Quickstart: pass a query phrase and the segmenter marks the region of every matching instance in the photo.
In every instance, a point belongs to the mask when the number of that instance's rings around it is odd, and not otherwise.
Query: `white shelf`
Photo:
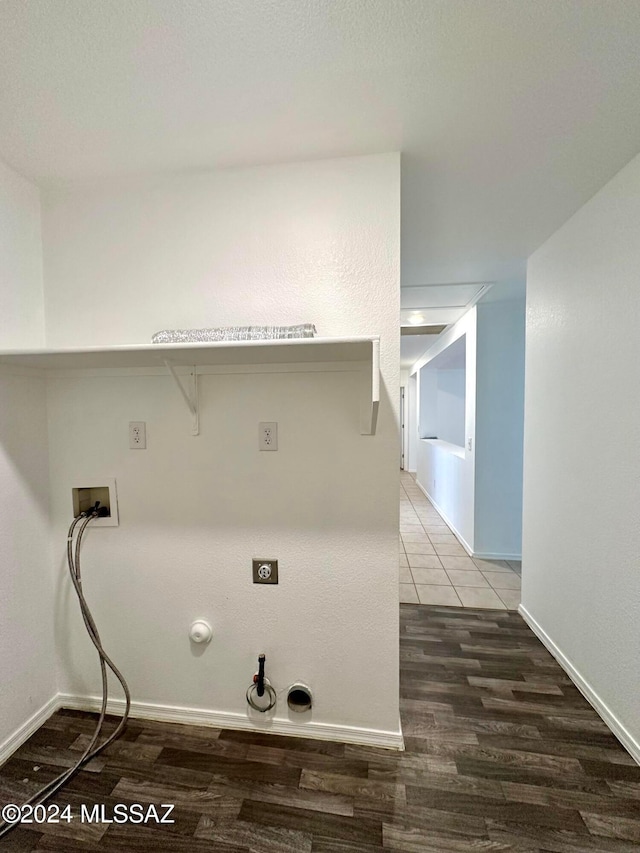
[[[42,370],[59,370],[109,368],[192,367],[208,365],[232,365],[355,362],[371,364],[371,381],[367,391],[362,417],[362,434],[375,434],[379,396],[379,337],[348,337],[318,338],[257,341],[229,341],[204,344],[195,343],[52,349],[14,350],[0,351],[0,364]],[[194,418],[194,430],[197,430],[197,378],[194,369],[191,392],[187,392],[181,384],[181,390]]]
[[[0,363],[40,369],[69,369],[139,367],[158,367],[168,360],[175,366],[247,364],[370,361],[375,344],[380,340],[373,337],[319,338],[229,342],[141,345],[56,349],[12,350],[0,351]]]

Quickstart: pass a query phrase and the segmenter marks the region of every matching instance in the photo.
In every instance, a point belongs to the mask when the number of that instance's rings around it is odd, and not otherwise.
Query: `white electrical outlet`
[[[259,451],[278,451],[277,422],[261,422],[259,425]]]
[[[146,422],[129,422],[129,449],[146,449]]]

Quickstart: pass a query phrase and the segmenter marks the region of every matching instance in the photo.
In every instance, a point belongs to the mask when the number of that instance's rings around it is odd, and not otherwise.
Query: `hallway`
[[[414,476],[402,470],[400,490],[400,524],[399,563],[400,603],[425,604],[507,610],[517,610],[520,601],[521,563],[512,561],[486,560],[470,557],[435,508],[416,484]]]

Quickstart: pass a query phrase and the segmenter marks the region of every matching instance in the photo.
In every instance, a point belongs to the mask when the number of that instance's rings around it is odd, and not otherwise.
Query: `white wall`
[[[438,388],[438,370],[430,367],[425,367],[417,373],[420,393],[420,404],[418,414],[418,435],[420,439],[428,437],[438,436],[438,410],[437,406]]]
[[[437,370],[437,413],[438,423],[437,434],[440,439],[464,447],[465,439],[465,397],[466,373],[465,368]]]
[[[404,426],[401,432],[401,468],[408,471],[409,459],[409,373],[408,369],[400,369],[400,382],[401,390],[402,410],[399,415]]]
[[[167,375],[62,377],[49,382],[49,425],[61,689],[79,695],[98,693],[98,670],[69,597],[61,566],[72,478],[112,476],[118,484],[121,527],[92,531],[85,544],[86,584],[105,643],[128,677],[137,702],[193,708],[246,720],[245,693],[260,651],[267,653],[267,669],[279,691],[300,677],[315,690],[313,724],[371,730],[391,739],[398,734],[398,622],[397,589],[399,306],[399,156],[385,155],[161,179],[134,186],[59,192],[47,197],[44,218],[47,336],[50,345],[141,343],[162,327],[315,322],[320,335],[381,334],[383,393],[376,437],[359,435],[359,373],[350,371],[316,372],[219,373],[201,377],[201,436],[192,438],[183,401]],[[252,586],[250,564],[252,556],[280,558],[280,584],[276,587]],[[210,618],[216,634],[211,647],[196,657],[187,639],[188,624],[196,617]],[[258,453],[257,423],[264,420],[279,421],[279,452]],[[148,422],[148,450],[128,451],[126,426],[131,419]],[[282,728],[289,724],[283,696],[276,714]]]
[[[582,680],[582,684],[640,761],[640,630],[640,523],[640,397],[638,390],[640,291],[640,160],[638,156],[567,222],[529,259],[527,293],[523,564],[523,606]]]
[[[474,541],[474,473],[475,460],[473,451],[469,452],[463,447],[455,448],[446,442],[417,439],[417,481],[471,552]],[[439,336],[436,343],[429,349],[423,358],[414,365],[411,372],[416,372],[436,359],[448,347],[465,336],[465,434],[467,438],[475,439],[476,397],[476,307],[467,312],[458,322]],[[436,373],[428,369],[426,373]]]
[[[34,347],[42,346],[44,342],[44,302],[43,296],[40,198],[38,189],[0,161],[0,347],[4,349]]]
[[[419,413],[419,436],[438,435],[438,440],[418,439],[417,480],[471,554],[489,558],[519,558],[521,553],[524,350],[524,284],[515,282],[493,286],[488,295],[438,338],[437,343],[411,368],[420,388]]]
[[[0,374],[0,683],[0,756],[5,757],[4,743],[56,694],[55,661],[53,646],[53,621],[54,605],[49,542],[46,414],[44,380]]]
[[[9,371],[4,369],[0,371],[0,685],[0,757],[11,751],[28,732],[24,726],[56,693],[53,647],[53,605],[48,532],[48,479],[45,392],[43,380],[30,377],[28,371]],[[36,189],[0,162],[0,348],[41,345],[43,338],[43,304],[42,295],[39,198]]]
[[[490,300],[478,303],[477,350],[476,437],[475,441],[476,469],[475,550],[478,554],[520,558],[522,546],[522,473],[524,398],[525,325],[524,288],[514,285],[495,285],[489,293]]]
[[[391,281],[396,274],[397,252],[390,243],[400,238],[395,206],[399,191],[389,175],[399,169],[397,154],[188,175],[126,185],[51,193],[44,197],[44,248],[46,279],[47,343],[52,346],[146,343],[157,329],[206,326],[316,322],[319,335],[367,334],[397,307]],[[363,311],[363,290],[366,279],[370,307]],[[385,346],[383,357],[389,361],[389,347]]]
[[[410,375],[408,380],[407,389],[408,396],[407,407],[407,417],[406,424],[408,455],[406,465],[406,469],[412,473],[416,472],[417,464],[418,442],[418,390],[417,375]]]

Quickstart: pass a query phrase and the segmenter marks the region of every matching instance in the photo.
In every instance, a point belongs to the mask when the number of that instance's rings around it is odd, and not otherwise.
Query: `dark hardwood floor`
[[[0,851],[98,851],[160,853],[368,853],[466,851],[607,851],[611,853],[640,850],[640,770],[517,614],[513,612],[405,605],[401,606],[401,707],[406,753],[304,739],[132,720],[124,737],[76,777],[54,802],[71,805],[76,819],[67,824],[19,827],[0,842]],[[95,724],[93,715],[60,710],[0,770],[0,804],[21,801],[73,762]],[[173,825],[80,823],[80,805],[104,804],[108,814],[116,803],[175,804]]]

